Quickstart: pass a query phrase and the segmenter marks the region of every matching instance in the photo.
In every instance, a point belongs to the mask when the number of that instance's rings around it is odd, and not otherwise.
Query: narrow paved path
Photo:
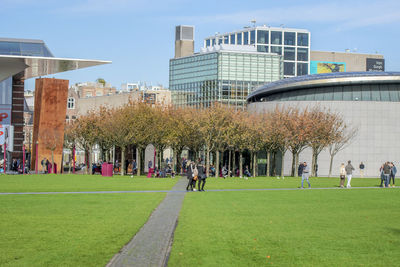
[[[8,192],[0,193],[0,195],[26,195],[33,194],[33,195],[37,194],[41,195],[52,194],[104,194],[127,193],[163,193],[161,192],[168,193],[186,193],[186,186],[187,180],[183,182],[184,186],[176,187],[181,181],[178,181],[176,185],[170,190],[152,190],[130,191],[88,191],[66,192]],[[305,189],[295,188],[271,188],[249,189],[211,189],[205,191],[212,192],[235,191],[273,191],[296,190],[301,190],[305,191],[310,190],[350,190],[346,188],[335,187],[319,188],[315,187],[310,189],[306,188]],[[351,189],[385,189],[380,187],[351,187]],[[395,187],[394,189],[399,189],[400,187]]]
[[[185,190],[187,183],[186,177],[182,177],[175,185],[158,207],[157,207],[148,220],[144,225],[128,244],[123,247],[120,252],[115,255],[107,265],[108,266],[158,266],[165,266],[167,263],[170,250],[172,244],[173,234],[176,227],[179,214],[186,191]]]

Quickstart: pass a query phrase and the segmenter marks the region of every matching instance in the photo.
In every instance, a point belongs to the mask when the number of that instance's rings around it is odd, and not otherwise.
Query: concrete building
[[[83,83],[79,83],[72,86],[73,89],[78,93],[81,98],[110,95],[114,94],[117,92],[116,88],[111,86],[111,84],[107,83],[104,84],[99,82],[85,82]]]
[[[283,78],[283,64],[281,55],[273,53],[263,53],[257,52],[255,47],[247,46],[238,46],[221,44],[204,49],[199,53],[193,55],[170,60],[169,88],[173,93],[173,101],[174,105],[179,106],[207,107],[216,102],[242,107],[245,105],[247,95],[260,85],[281,79]]]
[[[333,175],[338,177],[340,164],[351,160],[356,170],[353,175],[359,176],[359,163],[363,161],[366,167],[365,176],[380,177],[379,168],[383,162],[392,161],[397,165],[400,157],[400,144],[397,139],[400,132],[400,125],[397,121],[400,113],[400,72],[354,72],[352,73],[335,73],[311,75],[287,79],[265,85],[248,96],[248,110],[255,112],[262,112],[275,109],[276,106],[307,108],[317,106],[341,114],[348,125],[358,128],[358,134],[351,143],[334,157],[333,166]],[[328,175],[330,158],[329,154],[325,149],[318,158],[318,174],[322,176]],[[291,153],[286,152],[284,163],[284,175],[290,175]],[[307,149],[300,154],[300,161],[311,162],[312,151]]]
[[[356,53],[348,51],[344,52],[318,51],[311,51],[310,74],[328,73],[335,72],[351,72],[374,71],[385,71],[385,63],[383,55],[377,54],[368,54]]]
[[[204,43],[204,48],[213,47],[217,45],[229,45],[246,47],[250,46],[256,48],[256,51],[262,53],[275,53],[283,56],[283,73],[285,78],[309,74],[310,53],[311,41],[311,35],[309,31],[305,29],[301,29],[277,27],[270,27],[265,25],[263,26],[245,27],[244,29],[228,33],[221,34],[217,33],[216,35],[205,38]]]
[[[175,39],[175,58],[179,58],[189,56],[194,54],[194,27],[192,26],[180,25],[181,26],[176,26]]]

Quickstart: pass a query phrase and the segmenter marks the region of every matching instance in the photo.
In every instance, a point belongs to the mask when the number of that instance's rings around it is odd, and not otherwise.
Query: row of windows
[[[205,47],[209,47],[222,44],[241,45],[264,44],[287,45],[296,46],[309,46],[309,34],[307,33],[294,32],[274,31],[263,30],[257,29],[259,30],[254,30],[235,33],[208,39],[205,40]]]
[[[400,102],[400,84],[381,84],[379,85],[351,85],[345,86],[325,87],[305,89],[296,90],[270,95],[265,97],[261,97],[261,101],[381,101]]]
[[[5,55],[13,55],[32,56],[36,56],[53,57],[53,56],[50,51],[46,48],[44,44],[40,43],[15,42],[1,42],[0,40],[0,54]]]
[[[295,75],[299,76],[308,74],[308,63],[297,63],[297,64],[294,62],[284,62],[284,75],[294,76]],[[297,73],[295,72],[296,70],[296,64],[297,66]]]

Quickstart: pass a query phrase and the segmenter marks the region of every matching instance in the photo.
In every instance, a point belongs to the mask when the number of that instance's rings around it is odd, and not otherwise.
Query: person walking
[[[301,189],[305,188],[303,186],[304,180],[306,180],[309,186],[310,189],[311,187],[311,185],[309,181],[310,168],[307,164],[306,162],[303,163],[302,176]]]
[[[301,177],[303,172],[304,164],[305,163],[300,163],[298,167],[298,176]]]
[[[384,187],[389,187],[389,183],[391,170],[390,163],[388,162],[386,162],[383,167],[384,183]]]
[[[389,188],[390,186],[391,179],[393,181],[392,186],[393,187],[395,187],[395,176],[397,172],[397,169],[393,162],[390,163],[391,167],[391,171],[389,181]]]
[[[206,177],[206,168],[205,168],[203,163],[200,158],[199,160],[199,164],[197,165],[198,173],[198,190],[200,191],[204,191],[204,187],[206,182],[207,175]]]
[[[342,163],[340,169],[340,187],[343,188],[344,188],[345,176],[346,174],[345,165],[346,164]]]
[[[192,169],[190,162],[189,165],[186,175],[187,174],[188,183],[186,189],[188,192],[189,190],[193,191],[193,180],[194,176],[193,167]]]
[[[380,176],[381,180],[380,187],[383,187],[384,180],[385,178],[383,170],[383,168],[385,164],[382,164],[379,170],[380,172]]]
[[[346,173],[347,177],[347,183],[346,187],[349,188],[351,188],[352,170],[353,171],[355,170],[351,163],[350,159],[348,162],[348,163],[345,168]]]
[[[364,176],[364,170],[365,166],[363,162],[361,162],[359,166],[360,170],[360,177],[363,178]]]

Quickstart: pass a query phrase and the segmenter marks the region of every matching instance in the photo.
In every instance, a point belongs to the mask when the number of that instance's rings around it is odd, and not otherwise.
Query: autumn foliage
[[[124,164],[125,151],[127,146],[132,145],[138,149],[138,174],[142,172],[140,168],[144,149],[150,144],[154,145],[159,153],[159,158],[162,158],[162,151],[170,147],[173,151],[173,167],[179,171],[181,154],[184,149],[191,150],[194,160],[204,155],[208,173],[212,157],[217,176],[221,165],[221,153],[228,152],[229,157],[228,164],[231,172],[236,164],[243,174],[243,160],[242,156],[245,151],[250,154],[252,175],[256,176],[257,168],[257,155],[259,151],[266,151],[268,156],[267,162],[279,153],[283,155],[288,151],[292,154],[291,175],[295,176],[298,163],[299,155],[305,148],[311,148],[313,152],[313,167],[317,164],[318,156],[323,149],[341,150],[356,132],[347,127],[342,117],[335,113],[317,108],[300,110],[296,108],[279,108],[259,114],[232,108],[224,105],[216,104],[207,109],[179,108],[155,106],[139,102],[131,102],[125,106],[111,109],[103,107],[77,119],[68,129],[69,141],[77,144],[89,154],[93,145],[98,144],[103,150],[109,150],[113,146],[119,147],[121,151],[121,163]],[[239,153],[239,162],[235,163],[231,153]],[[274,172],[274,165],[271,173],[278,175],[284,174]],[[122,165],[121,174],[125,168]]]

